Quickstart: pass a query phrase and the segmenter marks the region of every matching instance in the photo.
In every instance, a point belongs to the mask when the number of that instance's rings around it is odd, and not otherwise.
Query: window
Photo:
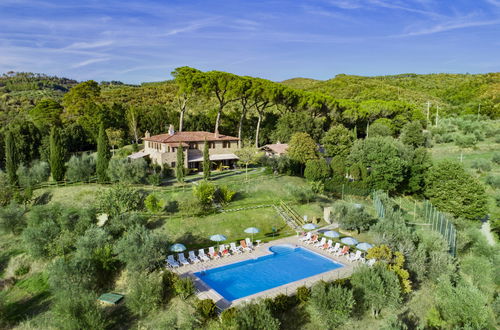
[[[171,162],[171,168],[175,168],[176,164],[176,162]]]
[[[230,148],[231,146],[230,147],[230,142],[228,141],[223,141],[223,148]]]
[[[215,147],[215,142],[208,142],[208,148],[210,149],[214,149]]]
[[[190,143],[189,145],[189,149],[198,149],[198,144],[194,142],[195,143]]]

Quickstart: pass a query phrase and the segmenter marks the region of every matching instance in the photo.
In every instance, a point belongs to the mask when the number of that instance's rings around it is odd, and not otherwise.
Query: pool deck
[[[350,262],[344,257],[338,257],[310,244],[306,244],[299,241],[297,236],[293,236],[272,241],[255,247],[254,251],[236,254],[213,260],[183,266],[173,271],[182,277],[191,277],[197,290],[197,297],[200,299],[212,299],[221,310],[258,298],[267,298],[276,296],[280,294],[286,294],[290,295],[296,292],[297,288],[303,286],[309,287],[320,280],[331,281],[342,278],[349,277],[360,262]],[[316,275],[267,290],[242,298],[233,301],[229,301],[225,299],[216,291],[207,285],[193,273],[222,266],[250,259],[258,258],[272,253],[268,249],[271,245],[290,244],[306,248],[338,263],[342,264],[343,267]]]

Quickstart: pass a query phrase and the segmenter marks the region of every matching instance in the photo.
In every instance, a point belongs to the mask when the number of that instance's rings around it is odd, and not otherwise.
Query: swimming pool
[[[272,254],[204,271],[193,273],[199,278],[216,291],[227,300],[231,301],[302,279],[326,272],[343,267],[343,265],[335,262],[305,248],[288,245],[276,245],[269,248]]]

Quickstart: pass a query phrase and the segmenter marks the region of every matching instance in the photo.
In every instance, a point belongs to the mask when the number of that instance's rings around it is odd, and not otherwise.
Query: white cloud
[[[78,68],[89,65],[94,64],[99,62],[108,61],[111,59],[109,58],[97,58],[93,59],[90,59],[77,63],[72,66],[72,68]]]
[[[64,48],[69,49],[90,49],[103,47],[112,45],[114,41],[108,40],[102,40],[104,41],[86,42],[76,42]]]
[[[391,36],[394,37],[406,37],[428,35],[448,31],[452,30],[483,26],[496,25],[500,24],[500,20],[475,21],[464,21],[460,22],[451,20],[451,21],[435,25],[430,27],[408,32],[407,33]]]

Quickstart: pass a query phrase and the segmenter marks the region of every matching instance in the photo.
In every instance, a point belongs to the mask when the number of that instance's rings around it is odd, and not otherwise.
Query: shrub
[[[66,174],[67,179],[74,182],[79,181],[88,181],[95,174],[96,168],[95,156],[87,154],[80,155],[80,157],[73,155],[70,159],[66,164],[67,169]]]
[[[492,168],[491,163],[489,160],[483,159],[474,159],[471,165],[472,168],[477,169],[478,172],[487,172],[491,171]]]
[[[156,213],[162,211],[165,205],[164,201],[159,199],[153,194],[149,194],[144,201],[145,206],[149,212]]]
[[[141,318],[158,308],[162,301],[162,293],[161,278],[155,273],[150,274],[144,273],[131,273],[129,279],[130,292],[127,296],[126,303],[130,310]]]
[[[113,185],[110,189],[102,190],[98,192],[98,207],[100,211],[107,214],[112,217],[128,212],[142,209],[143,199],[142,193],[138,190],[126,185]]]
[[[500,187],[500,176],[496,175],[488,175],[486,178],[485,182],[492,187],[496,189],[499,189]]]
[[[47,181],[50,175],[50,168],[48,163],[43,161],[35,161],[32,166],[28,168],[23,165],[20,165],[16,173],[18,177],[19,183],[21,187],[30,187],[41,183]]]
[[[20,205],[13,201],[10,204],[0,209],[0,229],[5,232],[9,232],[16,235],[20,233],[26,225],[24,216],[26,211],[24,206]]]
[[[231,307],[231,308],[226,309],[222,312],[220,316],[220,320],[223,326],[228,329],[231,329],[235,327],[235,323],[236,315],[237,311],[235,307]]]
[[[194,216],[207,214],[212,210],[210,209],[212,208],[208,209],[203,205],[197,199],[193,197],[189,197],[183,199],[178,202],[178,206],[179,210],[182,214],[187,216],[192,215],[196,215]]]
[[[297,298],[301,303],[305,303],[309,300],[311,292],[310,293],[310,289],[304,286],[302,286],[298,288],[296,294]]]
[[[26,264],[21,264],[15,271],[15,275],[18,276],[22,276],[30,272],[30,266]]]
[[[135,184],[142,183],[146,176],[147,163],[144,159],[140,158],[135,160],[130,161],[127,159],[113,159],[109,162],[109,166],[107,170],[107,174],[111,181],[116,182],[121,182],[131,184]]]
[[[500,192],[497,192],[494,196],[494,197],[497,207],[500,207]]]
[[[195,289],[194,285],[191,279],[186,277],[187,278],[177,278],[174,282],[174,289],[177,295],[178,295],[183,299],[185,299],[194,293]]]
[[[287,185],[285,188],[291,196],[295,201],[301,204],[309,203],[315,199],[315,195],[311,188],[298,186],[291,185]]]
[[[237,329],[245,330],[262,329],[270,330],[279,329],[280,323],[278,319],[274,318],[271,312],[266,304],[262,302],[258,303],[252,303],[239,307],[234,318],[234,320]]]
[[[159,186],[161,183],[161,174],[159,173],[153,173],[147,176],[147,180],[148,184],[155,186]]]
[[[209,319],[217,315],[216,308],[216,306],[214,302],[210,299],[205,299],[203,300],[199,300],[197,303],[197,311],[201,316],[204,320]]]
[[[215,194],[217,199],[220,203],[224,205],[229,203],[233,198],[236,193],[237,192],[232,190],[227,187],[228,186],[223,185],[218,187]]]
[[[151,270],[159,266],[166,253],[164,240],[156,233],[151,232],[143,226],[135,226],[127,231],[121,239],[116,242],[115,247],[115,251],[119,260],[126,263],[128,269],[132,271],[142,271]]]
[[[330,176],[330,168],[327,163],[325,159],[321,158],[322,159],[313,159],[307,161],[304,173],[305,178],[309,181],[323,181]]]
[[[294,305],[294,297],[291,297],[285,294],[280,294],[275,297],[275,298],[271,300],[271,304],[270,308],[273,312],[274,314],[286,312],[288,310]]]
[[[206,208],[210,208],[211,207],[213,202],[216,189],[216,186],[212,183],[208,181],[204,180],[193,186],[193,194],[197,199],[201,205],[202,205]]]
[[[320,282],[311,289],[311,296],[307,308],[311,316],[312,322],[321,328],[334,329],[346,322],[352,311],[355,302],[353,297],[353,293],[351,290],[337,286],[329,285],[324,282]]]
[[[493,154],[492,159],[492,160],[495,164],[500,165],[500,152],[497,152]]]

